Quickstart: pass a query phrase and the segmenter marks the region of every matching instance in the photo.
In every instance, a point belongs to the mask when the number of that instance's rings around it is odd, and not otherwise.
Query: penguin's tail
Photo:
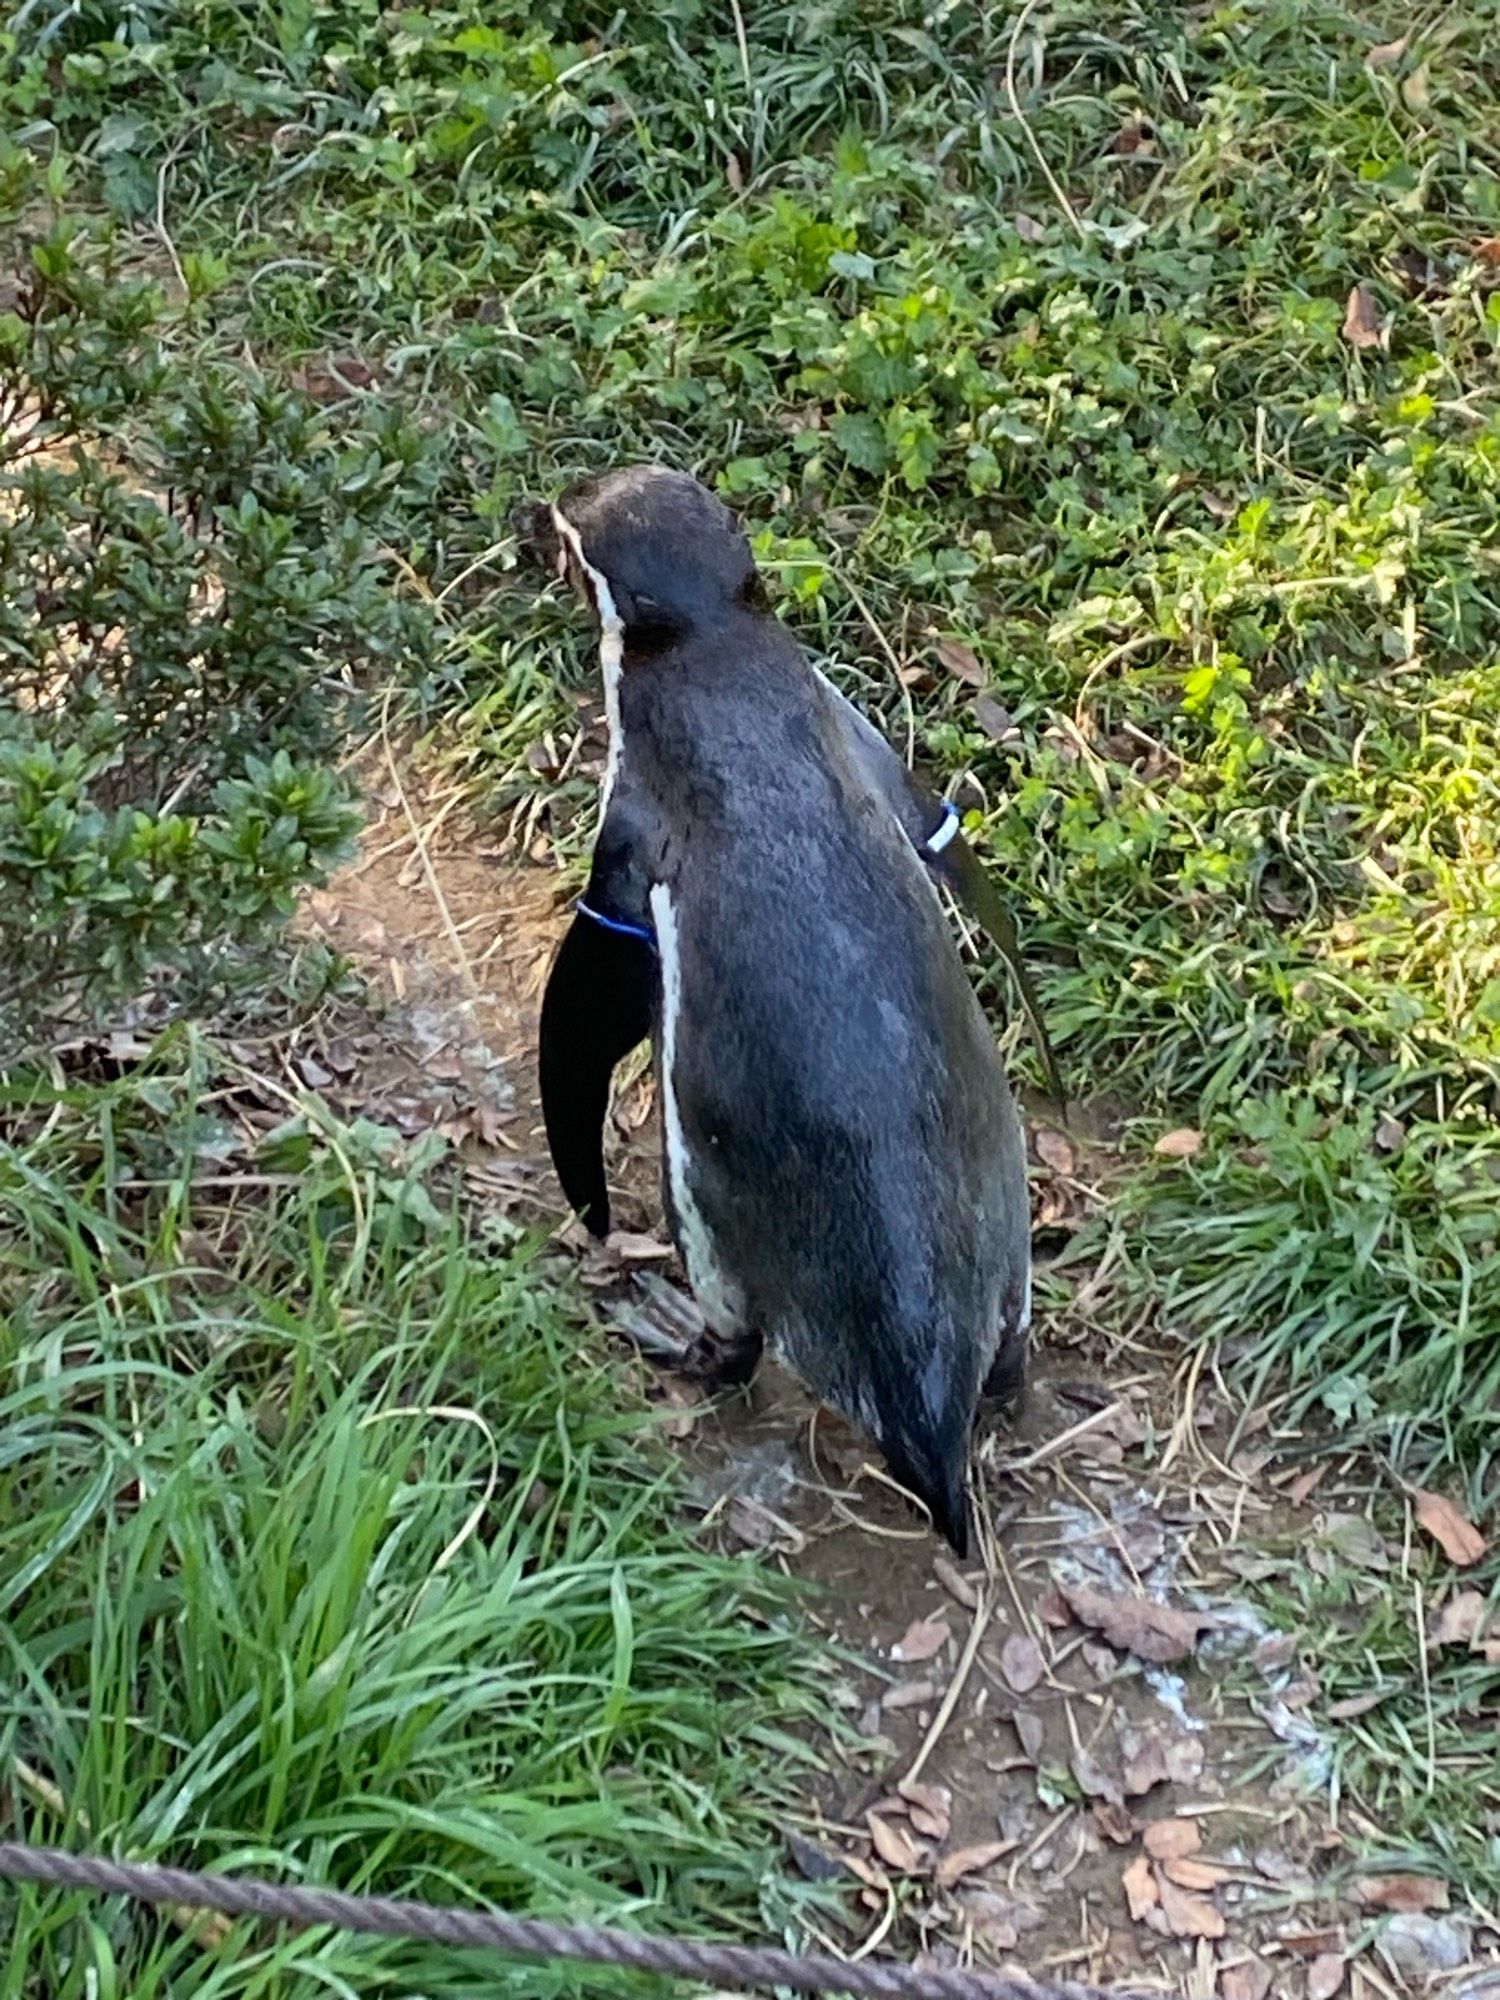
[[[969,1556],[971,1522],[966,1483],[967,1457],[967,1429],[955,1439],[944,1441],[914,1438],[910,1433],[885,1439],[883,1448],[891,1474],[928,1512],[935,1532],[941,1535],[961,1561]]]

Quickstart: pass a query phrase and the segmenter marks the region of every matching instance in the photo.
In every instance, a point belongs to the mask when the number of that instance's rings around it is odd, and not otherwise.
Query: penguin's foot
[[[1025,1340],[1014,1343],[1013,1348],[1002,1347],[995,1357],[982,1385],[981,1396],[983,1401],[1020,1406],[1025,1396],[1027,1351]]]
[[[764,1340],[759,1333],[720,1334],[706,1328],[688,1347],[682,1365],[682,1371],[711,1392],[745,1387],[755,1375],[763,1354]]]
[[[705,1328],[689,1338],[678,1338],[646,1314],[633,1311],[616,1312],[612,1325],[647,1359],[683,1375],[710,1393],[745,1387],[753,1377],[763,1354],[764,1340],[759,1334],[722,1335]]]
[[[625,1338],[648,1360],[679,1371],[687,1372],[690,1357],[697,1344],[696,1340],[678,1338],[655,1323],[643,1313],[617,1311],[612,1320],[612,1328]]]

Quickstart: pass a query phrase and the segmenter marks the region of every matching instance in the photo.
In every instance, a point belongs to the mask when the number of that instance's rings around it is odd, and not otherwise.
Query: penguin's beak
[[[537,500],[524,500],[516,511],[514,525],[521,556],[551,577],[555,577],[563,572],[563,551],[550,504]]]

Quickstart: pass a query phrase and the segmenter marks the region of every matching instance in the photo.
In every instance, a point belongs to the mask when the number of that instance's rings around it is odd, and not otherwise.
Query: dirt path
[[[1372,1948],[1369,1884],[1361,1897],[1330,1806],[1331,1749],[1308,1718],[1317,1673],[1244,1599],[1244,1579],[1294,1558],[1318,1528],[1317,1503],[1291,1473],[1273,1474],[1250,1418],[1200,1369],[1128,1343],[1108,1352],[1089,1326],[1089,1304],[1110,1278],[1080,1271],[1065,1307],[1043,1317],[1030,1404],[1014,1428],[985,1436],[976,1455],[989,1523],[984,1558],[958,1573],[853,1438],[772,1370],[744,1397],[712,1410],[668,1377],[646,1373],[647,1393],[676,1406],[669,1427],[684,1451],[707,1536],[824,1586],[813,1607],[850,1660],[840,1691],[850,1739],[830,1753],[831,1775],[790,1845],[805,1873],[859,1877],[842,1950],[886,1944],[950,1964],[962,1953],[1036,1975],[1136,1980],[1149,1991],[1230,2000],[1424,1992],[1431,1974],[1464,1964],[1473,1941],[1463,1918],[1405,1911]],[[551,869],[517,866],[455,815],[416,839],[418,812],[393,779],[358,864],[308,902],[307,925],[358,966],[389,1007],[334,1022],[298,1056],[307,1082],[414,1137],[436,1126],[458,1144],[470,1195],[487,1209],[527,1225],[558,1219],[562,1201],[547,1164],[534,1083],[535,1017],[550,955],[568,920]],[[601,1329],[637,1314],[671,1328],[693,1319],[661,1237],[650,1079],[643,1069],[617,1096],[612,1154],[623,1254],[578,1249]],[[1057,1251],[1098,1196],[1110,1162],[1082,1119],[1069,1138],[1043,1134],[1033,1189],[1039,1246]]]

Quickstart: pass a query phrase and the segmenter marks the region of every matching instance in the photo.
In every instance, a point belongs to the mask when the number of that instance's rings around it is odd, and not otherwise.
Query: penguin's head
[[[553,505],[530,503],[519,521],[522,542],[556,574],[566,576],[606,629],[622,633],[627,648],[653,650],[721,621],[737,610],[764,608],[763,591],[748,542],[731,512],[699,482],[686,473],[652,464],[616,470],[573,486]]]

